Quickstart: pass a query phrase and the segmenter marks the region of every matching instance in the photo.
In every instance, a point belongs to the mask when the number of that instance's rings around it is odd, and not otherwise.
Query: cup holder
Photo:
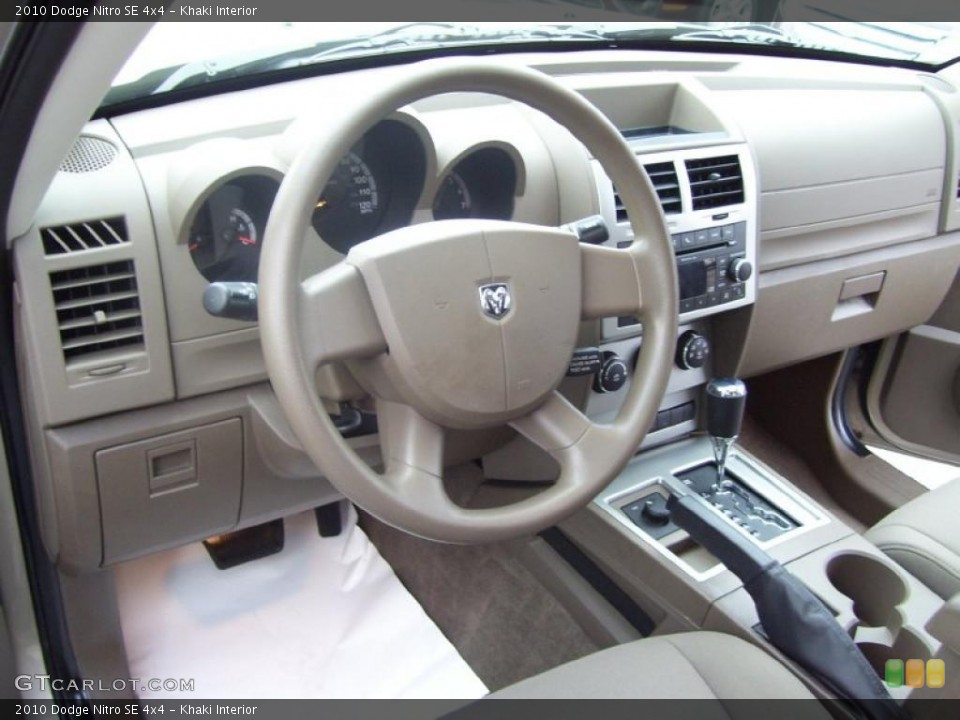
[[[908,593],[907,585],[897,572],[872,556],[853,553],[843,553],[829,560],[826,571],[830,583],[841,593],[853,601],[853,612],[861,626],[884,627],[895,633],[899,628],[901,619],[897,607],[906,600]]]
[[[931,653],[923,641],[912,631],[908,629],[903,629],[898,632],[895,640],[892,644],[870,641],[857,641],[857,646],[870,664],[880,676],[884,675],[886,661],[892,659],[920,659],[925,662],[931,657]]]

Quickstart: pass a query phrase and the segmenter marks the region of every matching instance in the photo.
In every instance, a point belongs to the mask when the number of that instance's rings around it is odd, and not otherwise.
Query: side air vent
[[[664,214],[679,214],[682,210],[680,190],[676,169],[673,162],[664,162],[645,165],[644,167],[658,195]],[[618,190],[614,186],[614,198],[617,222],[625,222],[628,217]]]
[[[49,273],[64,357],[67,361],[88,354],[130,346],[143,345],[142,321],[133,260],[128,260]]]
[[[695,160],[687,160],[685,164],[689,179],[694,210],[711,209],[744,202],[744,191],[742,174],[738,156],[733,155]]]
[[[40,232],[44,247],[44,251],[47,256],[77,252],[129,242],[125,223],[122,217],[113,218],[46,228],[42,228]]]
[[[91,172],[104,168],[113,162],[117,155],[117,149],[111,142],[94,136],[81,135],[75,143],[71,150],[61,163],[59,171],[77,174]]]

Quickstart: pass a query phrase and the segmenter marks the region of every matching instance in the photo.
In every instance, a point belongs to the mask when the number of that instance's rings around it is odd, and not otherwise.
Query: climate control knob
[[[694,331],[687,331],[682,334],[678,340],[677,350],[675,360],[678,367],[685,370],[698,369],[704,365],[710,352],[710,344],[707,338]]]
[[[620,356],[613,352],[605,351],[602,357],[602,364],[594,379],[593,390],[598,393],[609,393],[619,391],[626,383],[628,372],[627,364]]]
[[[752,264],[744,258],[739,258],[731,261],[727,269],[728,278],[733,282],[746,282],[752,276],[753,270]]]

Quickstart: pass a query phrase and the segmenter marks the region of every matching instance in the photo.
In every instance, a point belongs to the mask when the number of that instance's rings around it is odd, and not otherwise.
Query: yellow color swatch
[[[941,659],[932,659],[927,661],[926,668],[926,682],[928,687],[933,688],[942,688],[945,684],[945,662]]]
[[[924,662],[919,659],[911,659],[906,661],[906,685],[912,688],[922,688],[924,685]]]

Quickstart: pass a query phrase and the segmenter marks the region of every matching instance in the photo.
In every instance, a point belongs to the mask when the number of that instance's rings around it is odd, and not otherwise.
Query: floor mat
[[[365,515],[361,523],[400,578],[490,689],[497,690],[566,662],[591,654],[599,649],[562,605],[522,563],[509,543],[463,546],[431,542],[410,536]]]
[[[311,512],[286,519],[286,544],[281,553],[220,572],[199,543],[120,565],[115,572],[125,644],[132,677],[195,679],[195,690],[188,698],[476,698],[485,695],[487,689],[401,583],[356,522],[356,514],[352,507],[341,536],[320,539]],[[163,698],[164,692],[142,692],[141,698]]]

